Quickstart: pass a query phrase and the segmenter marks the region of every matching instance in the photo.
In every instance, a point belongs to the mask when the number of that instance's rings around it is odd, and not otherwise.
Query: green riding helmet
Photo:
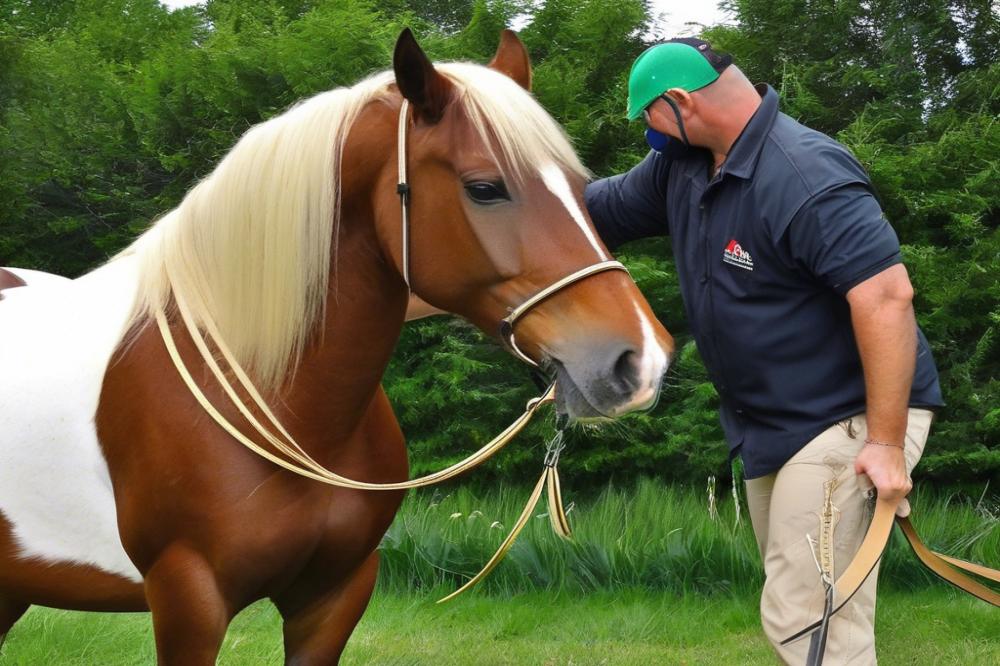
[[[666,91],[675,88],[693,92],[714,82],[733,59],[728,55],[719,55],[713,52],[709,43],[695,38],[678,38],[648,48],[635,61],[629,74],[627,114],[629,120],[636,120],[645,108]]]

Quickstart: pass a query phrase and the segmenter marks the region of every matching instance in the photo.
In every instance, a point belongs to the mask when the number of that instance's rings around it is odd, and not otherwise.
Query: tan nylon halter
[[[281,424],[228,347],[211,318],[201,323],[242,387],[281,437],[274,434],[256,418],[240,397],[213,356],[201,331],[193,320],[183,297],[175,290],[174,298],[180,318],[206,364],[232,403],[262,437],[289,460],[277,456],[245,436],[214,407],[197,385],[177,350],[165,313],[160,309],[155,314],[158,328],[173,362],[187,387],[205,411],[228,433],[249,449],[289,471],[333,486],[367,490],[392,490],[411,489],[434,484],[454,477],[486,461],[525,427],[539,407],[554,400],[554,384],[541,396],[528,402],[523,414],[488,444],[465,459],[443,470],[410,481],[394,483],[369,483],[343,477],[325,468],[309,456]],[[399,157],[399,180],[397,189],[401,197],[403,218],[403,266],[404,280],[409,278],[408,225],[408,205],[409,189],[406,179],[406,136],[408,103],[405,99],[401,107],[398,137]],[[576,272],[543,290],[515,309],[503,321],[511,326],[530,309],[562,288],[598,272],[619,268],[625,270],[619,262],[603,262]],[[527,362],[534,364],[532,360],[524,357]]]

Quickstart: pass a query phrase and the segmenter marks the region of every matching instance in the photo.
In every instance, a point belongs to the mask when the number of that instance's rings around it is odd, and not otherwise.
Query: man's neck
[[[714,131],[707,140],[708,148],[713,156],[713,170],[716,174],[726,159],[730,151],[759,107],[762,101],[761,97],[755,92],[744,97],[731,108],[719,120]]]

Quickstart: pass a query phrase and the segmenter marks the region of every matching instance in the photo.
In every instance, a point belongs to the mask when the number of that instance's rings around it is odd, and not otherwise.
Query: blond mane
[[[349,87],[321,93],[248,130],[211,173],[188,192],[179,206],[162,217],[119,256],[135,256],[139,264],[139,288],[131,322],[145,322],[158,308],[167,308],[172,291],[181,294],[198,325],[212,320],[239,363],[251,373],[261,391],[275,391],[297,365],[312,333],[325,314],[335,233],[340,219],[339,179],[345,142],[351,127],[367,104],[390,94],[393,72],[382,72]],[[509,78],[485,67],[464,63],[444,63],[435,66],[457,86],[457,99],[500,167],[519,180],[553,162],[576,174],[587,175],[562,129],[531,96]]]

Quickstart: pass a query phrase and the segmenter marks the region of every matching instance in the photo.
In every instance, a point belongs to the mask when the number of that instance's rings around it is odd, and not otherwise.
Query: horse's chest
[[[254,571],[244,571],[249,578],[260,577],[268,580],[271,587],[278,589],[294,580],[311,579],[318,585],[339,580],[349,575],[371,555],[394,518],[402,497],[402,492],[378,492],[316,487],[315,482],[299,479],[282,479],[290,484],[275,483],[278,491],[263,499],[258,508],[257,530],[245,534],[246,548],[256,553],[256,562],[261,566]],[[226,570],[238,575],[239,565]]]

